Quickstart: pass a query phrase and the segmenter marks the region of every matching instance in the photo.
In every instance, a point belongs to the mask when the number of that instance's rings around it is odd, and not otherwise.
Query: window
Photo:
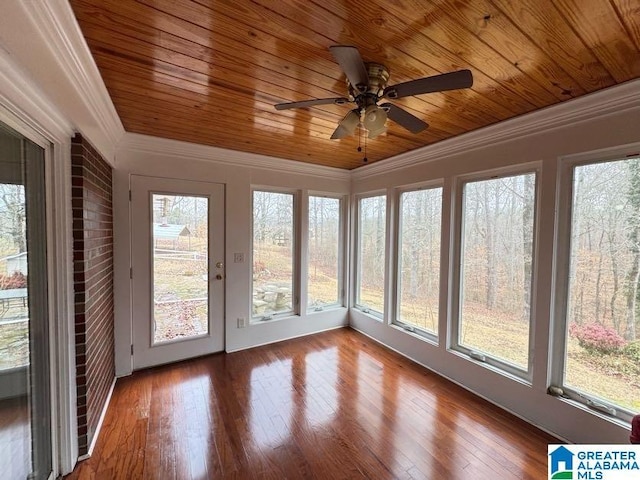
[[[287,193],[254,190],[253,195],[253,250],[252,315],[255,320],[269,320],[278,315],[294,313],[294,281],[295,251],[294,194]]]
[[[438,320],[440,260],[442,188],[438,187],[404,192],[400,196],[398,250],[398,307],[396,322],[408,329],[416,329],[437,336],[438,332]]]
[[[570,225],[568,266],[566,301],[560,337],[563,343],[559,349],[561,366],[557,374],[564,390],[572,397],[598,410],[628,420],[632,414],[640,413],[640,338],[638,334],[640,323],[640,157],[594,163],[574,165],[570,168],[570,181],[566,182],[565,198],[571,198]]]
[[[309,196],[308,219],[309,224],[308,233],[308,296],[307,307],[309,311],[318,311],[330,306],[336,306],[342,304],[342,284],[341,280],[342,248],[342,203],[340,199],[320,196]]]
[[[209,334],[209,272],[208,267],[209,251],[208,225],[209,207],[207,198],[182,195],[152,194],[153,211],[152,216],[153,250],[152,259],[152,285],[154,298],[152,311],[154,328],[152,342],[156,344]]]
[[[511,373],[521,376],[530,371],[530,347],[532,283],[536,175],[532,173],[467,182],[463,184],[462,197],[460,268],[460,284],[457,331],[454,337],[454,347],[475,359],[486,362]]]
[[[384,311],[385,261],[386,213],[386,197],[381,195],[372,197],[360,198],[358,202],[356,290],[355,306],[365,312],[381,317]]]
[[[52,327],[49,315],[47,252],[48,237],[47,202],[46,150],[0,122],[0,231],[0,402],[1,407],[0,434],[0,463],[5,478],[48,478],[52,472],[52,433],[55,422],[51,415],[51,384],[54,377],[50,363],[50,350],[52,346],[49,336]]]

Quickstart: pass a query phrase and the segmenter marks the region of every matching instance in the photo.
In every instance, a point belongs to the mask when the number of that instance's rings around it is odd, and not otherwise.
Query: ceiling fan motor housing
[[[382,64],[372,63],[364,63],[367,69],[369,82],[368,85],[352,85],[347,78],[347,83],[349,95],[349,99],[355,102],[361,108],[366,108],[371,102],[375,103],[386,87],[390,74],[388,68]]]

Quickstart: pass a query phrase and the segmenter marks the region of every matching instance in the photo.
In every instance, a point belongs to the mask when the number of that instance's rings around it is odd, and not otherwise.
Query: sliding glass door
[[[2,478],[21,479],[47,479],[52,471],[49,351],[49,327],[47,293],[44,150],[18,133],[0,123],[0,465]]]

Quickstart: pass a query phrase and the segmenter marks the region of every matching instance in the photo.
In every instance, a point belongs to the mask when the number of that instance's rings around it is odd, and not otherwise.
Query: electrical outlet
[[[237,328],[245,328],[246,326],[246,322],[245,318],[237,318]]]
[[[234,263],[244,263],[244,254],[242,253],[237,252],[235,253],[234,254]]]

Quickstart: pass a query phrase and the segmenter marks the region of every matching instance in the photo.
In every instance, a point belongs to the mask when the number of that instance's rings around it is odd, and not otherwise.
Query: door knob
[[[217,280],[222,280],[223,276],[221,274],[217,274],[216,277]]]

